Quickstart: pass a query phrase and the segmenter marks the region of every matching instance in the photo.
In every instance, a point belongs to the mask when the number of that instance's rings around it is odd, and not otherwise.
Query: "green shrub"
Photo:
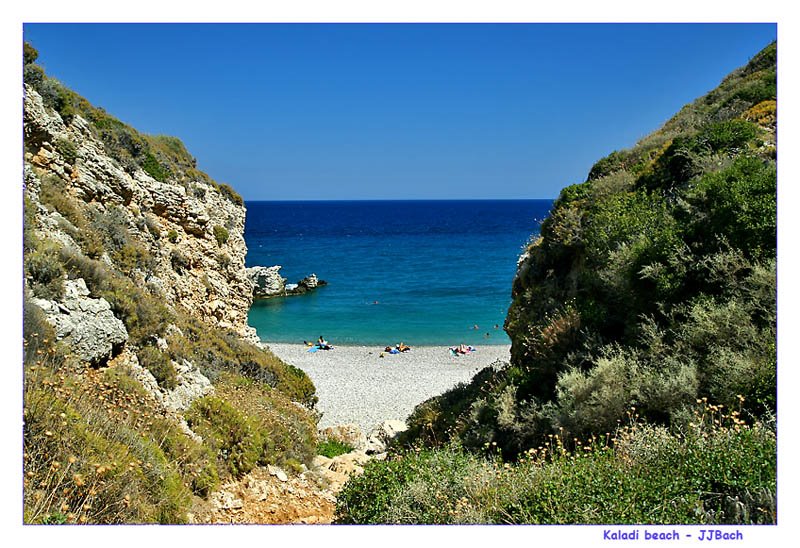
[[[226,372],[221,374],[215,383],[216,395],[234,405],[236,409],[250,417],[257,423],[261,438],[259,460],[259,464],[277,464],[291,469],[299,468],[299,463],[310,464],[312,459],[316,454],[316,416],[308,410],[295,404],[282,392],[262,382],[251,379],[235,372]]]
[[[189,257],[178,249],[173,249],[170,254],[170,260],[172,268],[178,273],[182,273],[187,270],[191,269],[192,264]]]
[[[708,174],[701,178],[689,196],[691,203],[706,214],[696,220],[693,235],[699,240],[712,246],[715,239],[722,236],[733,246],[747,251],[748,255],[774,257],[777,234],[777,177],[775,165],[757,158],[745,156],[736,159],[728,169]]]
[[[145,346],[136,351],[141,365],[153,374],[159,386],[168,389],[174,389],[177,383],[177,374],[175,368],[168,355],[163,352],[158,348],[153,346]]]
[[[123,247],[132,243],[132,237],[128,229],[128,214],[121,206],[113,205],[101,209],[96,207],[89,209],[89,213],[91,225],[101,236],[106,246],[110,252],[119,252]]]
[[[151,271],[154,267],[155,260],[149,251],[141,244],[137,242],[130,242],[125,244],[119,249],[115,251],[111,255],[112,259],[116,264],[120,271],[126,274],[130,274],[137,269],[146,272]]]
[[[57,139],[55,145],[56,149],[62,157],[66,163],[70,164],[74,164],[77,158],[77,148],[74,143],[69,140],[65,139]]]
[[[29,299],[29,295],[25,295],[23,307],[23,339],[24,361],[25,366],[31,366],[42,363],[42,356],[48,356],[48,364],[59,370],[64,361],[64,357],[60,345],[55,345],[56,337],[55,332],[52,326],[47,320],[44,312]]]
[[[30,278],[31,287],[35,295],[44,299],[59,300],[64,296],[64,287],[63,283],[65,271],[61,263],[58,245],[50,242],[42,242],[36,249],[26,254],[24,261],[26,275]]]
[[[235,192],[231,186],[225,183],[219,183],[218,187],[222,195],[229,200],[235,204],[241,206],[245,203],[239,194]]]
[[[168,169],[164,168],[149,151],[144,154],[144,155],[140,165],[146,173],[158,181],[162,182],[166,181],[170,174]]]
[[[336,508],[336,523],[348,524],[388,523],[386,516],[392,505],[397,494],[403,490],[406,484],[414,475],[415,470],[412,459],[398,457],[381,461],[369,461],[365,467],[363,474],[349,480],[337,497]],[[372,463],[381,462],[377,465]]]
[[[172,229],[170,229],[167,234],[167,239],[172,243],[176,243],[178,240],[178,234],[176,230]]]
[[[105,250],[105,243],[101,233],[95,228],[95,221],[98,215],[92,210],[88,211],[92,214],[87,216],[87,210],[85,205],[71,195],[68,190],[67,185],[63,180],[55,176],[49,175],[41,178],[40,200],[48,209],[57,211],[67,222],[60,222],[59,227],[75,241],[86,255],[95,258],[100,257]],[[93,221],[88,220],[91,216]]]
[[[23,61],[25,65],[33,63],[37,60],[39,54],[37,50],[28,42],[24,42],[23,47]]]
[[[23,82],[34,89],[44,98],[43,92],[45,87],[45,81],[46,77],[42,68],[33,64],[28,64],[24,66],[23,73]],[[26,134],[26,146],[28,143],[28,137]]]
[[[728,121],[720,122],[710,124],[701,129],[700,133],[693,138],[693,148],[697,150],[704,150],[710,152],[722,152],[731,153],[742,149],[746,147],[748,143],[755,139],[757,132],[757,128],[753,123],[740,119],[736,119]]]
[[[220,247],[226,244],[229,238],[229,233],[227,229],[223,226],[215,225],[213,229],[214,236],[217,242]]]
[[[613,151],[612,153],[596,162],[592,167],[586,181],[590,181],[604,177],[623,168],[622,161],[622,154],[618,151]]]
[[[231,476],[238,478],[252,470],[258,461],[261,453],[262,439],[256,422],[233,407],[225,401],[211,395],[195,400],[185,415],[188,425],[210,445],[216,453],[220,466],[225,468]]]
[[[55,105],[55,109],[61,117],[65,125],[70,125],[76,113],[73,103],[74,93],[59,84],[57,88],[57,95]]]
[[[326,457],[330,458],[349,453],[355,449],[348,444],[342,442],[334,439],[328,439],[320,442],[317,447],[317,453]]]

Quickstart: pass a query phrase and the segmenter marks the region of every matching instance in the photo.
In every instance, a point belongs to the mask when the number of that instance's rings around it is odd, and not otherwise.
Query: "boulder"
[[[366,436],[358,425],[354,424],[337,425],[323,429],[320,433],[320,437],[324,440],[334,440],[352,447],[356,450],[364,450],[367,444],[367,440]]]
[[[80,359],[95,365],[103,364],[117,352],[128,338],[128,334],[122,321],[115,317],[108,302],[101,298],[89,298],[90,293],[83,278],[64,281],[65,293],[62,302],[33,299],[34,303],[42,308],[48,321],[54,327],[57,340],[66,340]]]
[[[187,410],[191,405],[193,401],[214,391],[211,381],[205,376],[200,371],[194,364],[186,360],[172,361],[172,363],[177,373],[176,378],[176,385],[173,389],[164,391],[163,395],[162,404],[168,409],[179,412]]]
[[[314,289],[320,285],[317,277],[315,273],[313,273],[308,276],[300,280],[297,285],[306,287],[308,289]]]
[[[268,267],[258,266],[246,269],[248,276],[253,284],[253,296],[257,298],[265,298],[285,294],[286,279],[279,275],[280,265]]]
[[[363,467],[370,458],[366,453],[359,451],[354,451],[352,452],[334,457],[328,468],[332,471],[350,476],[359,474],[363,472]]]
[[[284,482],[288,481],[288,477],[286,473],[281,468],[272,465],[268,465],[267,468],[269,474],[277,478],[279,481]]]
[[[326,281],[317,279],[317,275],[313,273],[308,276],[300,280],[295,284],[291,284],[287,285],[287,294],[294,295],[300,295],[312,291],[318,287],[327,285]]]
[[[407,426],[404,421],[396,420],[386,420],[371,430],[367,438],[367,443],[365,453],[371,455],[385,453],[392,440],[401,432],[407,430]]]

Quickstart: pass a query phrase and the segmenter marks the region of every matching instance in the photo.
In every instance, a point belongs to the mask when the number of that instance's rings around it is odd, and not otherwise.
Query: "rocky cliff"
[[[88,122],[79,115],[73,117],[67,126],[57,112],[46,109],[39,93],[27,86],[24,105],[25,155],[25,194],[36,207],[33,219],[34,229],[44,238],[58,241],[76,250],[81,250],[81,244],[69,235],[72,229],[80,230],[85,227],[69,226],[70,220],[55,208],[48,209],[39,199],[43,179],[56,180],[62,199],[77,201],[86,211],[85,216],[113,218],[117,232],[127,231],[130,239],[142,247],[141,252],[149,254],[147,266],[138,265],[129,273],[136,284],[151,289],[172,306],[180,307],[213,325],[232,329],[252,340],[257,340],[253,330],[247,326],[247,313],[252,301],[253,288],[244,268],[246,249],[244,236],[245,206],[231,200],[212,185],[200,179],[181,184],[174,181],[159,182],[141,168],[129,173],[110,157]],[[107,251],[99,258],[113,267],[121,268]]]
[[[32,523],[90,523],[183,522],[190,519],[190,510],[225,481],[234,481],[261,465],[279,465],[298,471],[312,461],[316,444],[315,388],[305,374],[265,350],[246,321],[254,290],[245,268],[244,204],[233,190],[196,169],[196,162],[177,138],[141,134],[49,77],[35,63],[37,52],[26,44],[24,103],[24,264],[25,268],[24,355],[25,522]]]

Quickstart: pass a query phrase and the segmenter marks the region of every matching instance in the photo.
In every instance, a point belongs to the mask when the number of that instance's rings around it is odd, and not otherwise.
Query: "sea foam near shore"
[[[453,356],[447,346],[420,346],[401,354],[389,354],[374,346],[335,346],[333,350],[310,352],[302,344],[266,343],[270,350],[284,361],[301,369],[309,375],[316,388],[319,399],[317,409],[323,413],[319,428],[351,423],[358,425],[366,432],[386,419],[405,420],[419,403],[444,392],[462,382],[467,382],[479,371],[495,362],[509,360],[510,345],[486,345],[467,355]]]

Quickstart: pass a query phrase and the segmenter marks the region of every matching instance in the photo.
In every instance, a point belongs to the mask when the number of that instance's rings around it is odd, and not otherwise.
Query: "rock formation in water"
[[[317,275],[313,273],[294,284],[287,284],[287,279],[282,277],[279,272],[282,267],[278,265],[269,267],[258,266],[245,269],[253,285],[253,298],[268,298],[304,294],[314,290],[318,287],[327,285],[326,281],[317,279]]]

